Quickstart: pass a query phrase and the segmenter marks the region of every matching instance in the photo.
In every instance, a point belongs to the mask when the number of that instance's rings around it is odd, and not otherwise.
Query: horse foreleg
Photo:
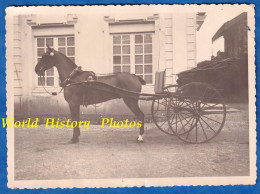
[[[125,98],[123,99],[125,103],[134,114],[137,118],[138,121],[141,121],[141,125],[139,135],[137,139],[138,142],[143,142],[144,134],[144,114],[139,107],[138,102],[138,100],[133,99],[129,99]]]
[[[71,118],[72,122],[75,121],[78,123],[80,118],[80,105],[72,103],[69,104],[71,114]],[[77,143],[79,142],[80,130],[78,126],[77,125],[74,129],[73,127],[73,136],[69,143]]]

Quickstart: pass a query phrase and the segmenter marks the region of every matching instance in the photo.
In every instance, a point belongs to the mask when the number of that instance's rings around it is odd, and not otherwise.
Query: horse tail
[[[146,81],[144,79],[139,76],[137,76],[141,84],[144,85],[146,84]]]

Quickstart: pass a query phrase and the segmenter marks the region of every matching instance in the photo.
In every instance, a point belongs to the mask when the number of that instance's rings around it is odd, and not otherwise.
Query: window
[[[151,34],[138,34],[140,35],[135,35],[135,74],[141,77],[149,84],[153,83],[152,75],[153,71],[152,60],[153,55],[152,54],[152,38]]]
[[[58,51],[62,53],[72,60],[74,63],[75,61],[75,42],[74,37],[58,37]]]
[[[153,34],[149,33],[145,33],[137,34],[131,34],[113,35],[113,72],[115,73],[122,72],[126,72],[133,73],[141,77],[145,80],[147,84],[153,84]]]
[[[113,69],[114,73],[123,72],[131,72],[130,69],[131,60],[130,57],[130,35],[114,35],[113,38],[113,63],[114,65]]]
[[[54,37],[37,37],[36,39],[37,59],[38,63],[42,56],[47,50],[47,45],[64,54],[74,62],[75,62],[75,43],[74,36],[58,36]],[[58,73],[57,72],[55,68],[54,67],[44,72],[44,78],[39,76],[38,77],[37,85],[40,86],[44,86],[57,87],[59,83]]]

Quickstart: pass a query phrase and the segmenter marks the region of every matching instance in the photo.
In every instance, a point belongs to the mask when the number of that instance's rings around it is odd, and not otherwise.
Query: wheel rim
[[[173,131],[171,129],[168,124],[167,115],[167,108],[169,99],[167,98],[161,98],[163,99],[159,99],[153,100],[152,104],[152,108],[151,113],[152,111],[152,117],[155,124],[158,128],[159,129],[163,132],[169,135],[174,135]]]
[[[203,143],[207,142],[217,136],[220,132],[224,125],[226,117],[226,109],[224,101],[220,93],[216,89],[211,86],[207,84],[201,84],[199,89],[200,91],[197,95],[193,96],[188,96],[182,95],[172,96],[167,109],[168,124],[176,136],[183,141],[190,143]],[[178,124],[173,125],[172,118],[175,118],[175,123],[177,119]],[[182,111],[172,110],[177,107]],[[181,130],[182,127],[185,126],[185,130]],[[186,119],[183,118],[186,113]],[[191,84],[190,87],[194,87]],[[186,121],[186,126],[184,125]],[[188,109],[185,108],[188,107]]]

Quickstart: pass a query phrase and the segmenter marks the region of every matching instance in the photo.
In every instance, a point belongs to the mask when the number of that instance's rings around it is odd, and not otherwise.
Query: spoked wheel
[[[157,99],[153,100],[151,110],[153,120],[156,126],[163,132],[169,135],[174,135],[173,131],[171,129],[168,124],[167,115],[167,109],[170,98],[166,98]],[[175,92],[176,90],[176,85],[172,85],[174,86],[169,86],[165,88],[165,92]]]
[[[193,104],[188,100],[179,98],[177,96],[173,95],[169,101],[167,109],[167,116],[168,124],[175,136],[176,135],[182,135],[187,133],[192,130],[196,123],[196,122],[194,118]]]
[[[168,123],[173,133],[180,139],[186,142],[191,143],[203,143],[207,142],[217,136],[220,132],[224,125],[226,117],[226,109],[223,97],[219,92],[219,91],[210,85],[205,83],[194,82],[183,86],[178,89],[175,95],[173,95],[168,103],[167,112],[167,117]]]

